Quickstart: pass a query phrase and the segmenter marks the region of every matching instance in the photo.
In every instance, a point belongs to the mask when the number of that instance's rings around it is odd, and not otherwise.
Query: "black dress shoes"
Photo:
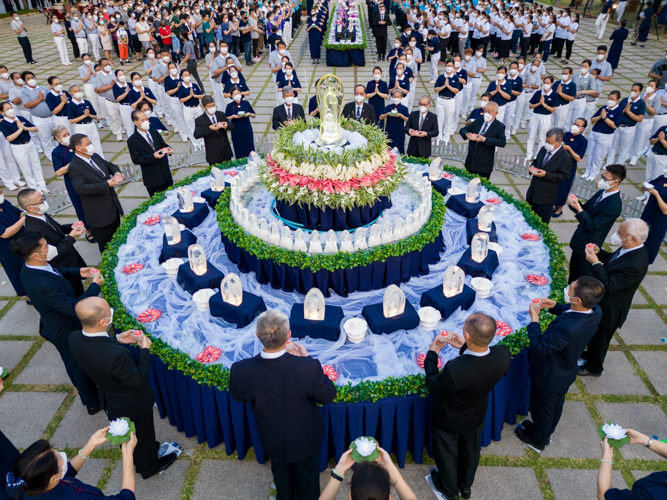
[[[178,457],[177,452],[172,453],[159,458],[158,459],[158,464],[157,468],[154,472],[150,473],[141,473],[141,475],[144,480],[149,478],[157,474],[161,473],[167,469],[175,462]]]
[[[102,408],[100,404],[99,404],[95,406],[87,409],[88,414],[92,416],[102,411]]]
[[[590,372],[586,367],[586,365],[577,368],[577,375],[581,377],[588,376],[596,377],[600,377],[601,373],[598,374]]]

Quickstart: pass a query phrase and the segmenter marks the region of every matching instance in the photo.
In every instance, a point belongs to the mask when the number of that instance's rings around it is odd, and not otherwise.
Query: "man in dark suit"
[[[296,103],[293,103],[294,97],[294,92],[292,88],[288,86],[282,88],[282,97],[285,103],[274,108],[272,120],[272,129],[277,130],[283,126],[289,125],[298,119],[305,120],[305,114],[302,106]]]
[[[549,223],[553,212],[553,208],[560,182],[568,180],[571,174],[572,156],[562,148],[564,133],[560,128],[551,128],[546,135],[546,143],[531,164],[529,172],[532,176],[532,180],[526,195],[526,200],[534,211],[542,220],[545,224]]]
[[[47,261],[48,245],[46,241],[38,232],[25,232],[16,236],[11,243],[11,250],[25,262],[20,274],[21,283],[33,305],[40,315],[39,333],[57,349],[63,361],[69,378],[78,391],[82,402],[87,407],[89,415],[94,415],[102,409],[99,401],[97,387],[73,358],[68,345],[68,340],[71,332],[81,327],[75,313],[75,307],[78,301],[98,295],[104,280],[100,273],[93,274],[91,268],[63,268],[56,270]],[[93,277],[93,281],[81,297],[77,298],[73,289],[68,280],[77,278],[82,279]]]
[[[385,7],[384,3],[380,3],[378,12],[374,14],[373,24],[375,25],[375,34],[378,59],[380,61],[384,60],[386,56],[387,42],[387,26],[390,21],[390,19]]]
[[[508,347],[497,345],[489,348],[489,343],[494,339],[497,326],[494,318],[482,313],[474,313],[467,318],[463,326],[463,337],[451,332],[445,341],[438,334],[430,347],[424,363],[426,388],[434,398],[432,422],[433,450],[437,469],[431,470],[431,479],[436,490],[448,500],[458,499],[459,491],[464,498],[470,498],[470,492],[480,457],[481,437],[488,404],[488,394],[509,369],[511,357]],[[458,357],[448,362],[439,373],[438,368],[438,354],[447,342],[460,350]]]
[[[419,110],[412,112],[404,128],[405,133],[410,137],[407,150],[407,155],[424,158],[429,158],[431,155],[431,139],[439,135],[437,116],[433,113],[429,111],[431,104],[430,98],[426,96],[421,96],[419,103]]]
[[[86,373],[93,379],[99,388],[100,399],[110,421],[125,416],[135,423],[137,443],[133,453],[136,472],[146,479],[167,469],[176,459],[175,453],[158,458],[157,454],[159,446],[156,440],[153,416],[153,408],[155,401],[155,394],[149,382],[151,340],[143,334],[137,338],[132,331],[123,332],[113,338],[106,332],[113,322],[113,311],[103,298],[93,297],[80,301],[76,306],[76,314],[82,325],[70,335],[69,347],[73,356]],[[136,343],[139,349],[136,358],[123,344]]]
[[[561,417],[566,393],[576,378],[579,358],[600,323],[602,311],[598,304],[604,294],[604,286],[596,279],[584,276],[571,283],[565,298],[569,304],[559,304],[549,298],[543,298],[537,308],[529,307],[531,322],[526,329],[531,342],[528,350],[529,368],[529,375],[531,383],[530,398],[530,409],[532,421],[526,419],[516,427],[515,432],[519,439],[538,452],[543,451],[556,427]],[[543,334],[539,322],[539,309],[547,309],[557,317],[551,322]]]
[[[649,227],[642,219],[628,219],[621,223],[617,232],[611,238],[612,244],[621,246],[614,253],[602,250],[596,245],[586,248],[586,257],[591,266],[590,274],[604,284],[605,294],[600,303],[602,310],[602,319],[599,326],[582,357],[587,362],[578,369],[578,376],[600,376],[603,370],[603,365],[610,341],[615,331],[623,325],[629,312],[634,294],[648,270],[648,256],[644,243],[648,237]]]
[[[195,120],[194,138],[198,139],[203,138],[206,152],[206,160],[211,166],[222,162],[231,160],[233,155],[227,132],[235,129],[235,127],[222,111],[218,111],[213,97],[207,95],[202,98],[202,105],[206,111]]]
[[[489,179],[493,170],[494,164],[494,159],[496,147],[504,148],[506,144],[505,125],[496,118],[498,111],[498,105],[494,102],[489,102],[484,110],[484,120],[475,120],[469,125],[462,128],[459,133],[462,138],[469,140],[468,154],[465,161],[465,167],[467,171],[485,178]]]
[[[269,310],[259,316],[256,335],[265,347],[260,354],[252,358],[238,361],[232,365],[228,390],[237,402],[251,404],[260,440],[270,460],[277,492],[277,500],[309,500],[318,498],[320,494],[319,479],[319,450],[325,429],[317,406],[331,403],[337,393],[333,383],[323,372],[320,362],[310,357],[302,346],[293,343],[294,348],[287,354],[286,347],[290,335],[289,318],[279,311]]]
[[[364,102],[366,97],[365,88],[363,85],[356,85],[354,92],[354,97],[355,101],[345,104],[342,113],[343,117],[361,122],[363,121],[368,124],[376,124],[377,122],[375,110],[374,106]]]
[[[150,196],[163,191],[174,184],[169,165],[168,156],[173,154],[172,148],[167,145],[159,131],[150,128],[150,121],[142,111],[136,109],[130,113],[136,130],[127,140],[128,147],[133,163],[141,167],[143,183]]]
[[[620,183],[626,178],[626,168],[622,165],[608,165],[602,172],[602,177],[598,184],[601,190],[597,192],[582,206],[576,197],[568,197],[568,206],[574,212],[579,224],[569,243],[572,250],[569,279],[570,283],[582,276],[589,275],[590,265],[586,259],[585,248],[587,244],[593,244],[601,246],[622,210],[622,201],[620,197]]]
[[[27,217],[24,227],[24,231],[40,233],[48,243],[48,261],[51,266],[58,268],[86,267],[86,263],[74,246],[77,237],[85,231],[84,225],[68,224],[59,224],[47,213],[48,205],[42,193],[33,189],[24,189],[18,193],[17,200],[19,206],[25,210]],[[84,291],[81,280],[78,276],[70,281],[77,297],[81,296]]]
[[[97,154],[89,138],[82,134],[75,134],[70,139],[70,148],[76,153],[69,166],[68,173],[74,189],[81,199],[87,224],[90,228],[98,244],[101,253],[105,250],[106,245],[112,238],[115,231],[120,226],[120,218],[124,213],[115,191],[114,187],[123,181],[123,177],[118,167],[102,158]]]

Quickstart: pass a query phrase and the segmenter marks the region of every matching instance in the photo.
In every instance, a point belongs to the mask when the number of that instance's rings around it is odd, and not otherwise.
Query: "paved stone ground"
[[[667,348],[660,340],[667,332],[667,264],[663,250],[635,297],[633,309],[624,328],[616,333],[604,374],[600,379],[577,381],[568,394],[563,419],[554,436],[554,442],[541,456],[524,448],[512,433],[512,426],[506,426],[502,440],[483,449],[481,464],[473,490],[474,499],[595,499],[595,481],[600,446],[595,429],[605,418],[662,438],[667,437]],[[66,375],[56,351],[38,335],[38,317],[35,311],[15,295],[4,273],[0,268],[0,365],[12,370],[0,399],[0,427],[20,449],[41,437],[51,440],[54,446],[73,455],[93,431],[106,425],[104,416],[88,417]],[[266,498],[270,493],[271,477],[269,465],[258,465],[252,456],[239,463],[219,448],[211,450],[176,430],[155,414],[159,440],[176,440],[195,453],[183,456],[166,474],[148,481],[138,480],[138,498],[173,499],[207,498],[242,499]],[[27,66],[7,20],[0,21],[0,44],[5,51],[0,59],[11,71],[34,70],[41,85],[50,75],[58,75],[66,86],[78,80],[78,62],[68,68],[59,65],[52,37],[41,15],[24,16],[38,65]],[[617,89],[626,97],[633,81],[646,82],[649,67],[664,55],[665,43],[652,36],[645,50],[626,45],[620,65],[606,91]],[[244,70],[252,92],[251,101],[258,115],[253,125],[256,137],[270,133],[270,117],[275,101],[265,57],[260,64]],[[615,455],[614,486],[625,487],[652,470],[664,469],[665,465],[656,455],[637,447],[625,447]],[[118,491],[120,483],[119,451],[102,446],[82,471],[82,478],[110,493]],[[345,84],[347,102],[352,99],[354,82],[366,83],[371,78],[374,56],[368,48],[365,68],[332,68]],[[573,62],[593,57],[599,41],[593,37],[593,20],[584,20],[574,47]],[[434,498],[423,479],[432,465],[408,464],[402,472],[420,499]],[[311,96],[317,78],[333,70],[324,65],[311,66],[307,51],[297,73]],[[106,129],[102,135],[105,153],[117,164],[131,161],[125,142],[118,143]],[[491,180],[521,199],[527,190],[527,180],[495,172]],[[130,184],[118,189],[124,208],[129,211],[148,196],[142,185]],[[566,248],[576,224],[568,214],[551,224]],[[624,192],[638,196],[637,183],[643,180],[643,164],[636,166],[622,188]],[[76,244],[90,265],[99,265],[100,257],[96,246],[81,241]],[[520,129],[505,151],[521,155],[528,131]],[[61,185],[48,161],[41,161],[49,186]],[[417,95],[434,93],[421,73]],[[300,31],[290,49],[296,55],[306,34]],[[173,135],[168,142],[178,151],[190,150]],[[560,66],[550,59],[547,72],[560,75]],[[71,208],[58,215],[63,221],[74,220]],[[179,170],[174,177],[179,180],[197,168]],[[347,498],[349,476],[343,484],[339,498]],[[15,193],[6,192],[6,197],[15,203]],[[328,472],[324,472],[321,481],[326,484]]]

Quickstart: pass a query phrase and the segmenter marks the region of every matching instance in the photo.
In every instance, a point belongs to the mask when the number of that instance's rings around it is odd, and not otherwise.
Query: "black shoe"
[[[96,406],[88,408],[87,409],[88,414],[92,416],[102,411],[102,408],[100,404],[97,404]]]
[[[164,471],[170,467],[174,463],[178,457],[176,452],[171,453],[171,454],[158,458],[158,466],[156,471],[149,474],[145,473],[141,473],[142,478],[145,480]]]
[[[437,470],[438,469],[431,469],[430,473],[433,486],[440,494],[446,498],[448,497],[442,488],[442,487],[439,480],[439,474]]]
[[[33,303],[28,299],[26,299],[26,304],[30,306],[33,306]]]
[[[600,377],[602,373],[593,373],[589,371],[586,367],[586,365],[577,368],[577,374],[581,377],[589,376],[596,377]]]
[[[467,500],[471,498],[471,490],[463,490],[460,492],[460,496],[465,499]]]
[[[539,453],[544,450],[544,446],[540,446],[533,442],[529,437],[525,435],[525,428],[520,425],[515,428],[515,433],[519,439],[534,450]]]

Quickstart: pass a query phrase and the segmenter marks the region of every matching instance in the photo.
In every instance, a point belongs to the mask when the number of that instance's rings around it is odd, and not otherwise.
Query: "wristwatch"
[[[653,441],[653,439],[651,438],[649,438],[647,444],[645,445],[647,448],[651,448]]]
[[[332,468],[331,477],[337,480],[342,482],[344,479],[344,477],[342,476],[333,469]]]

